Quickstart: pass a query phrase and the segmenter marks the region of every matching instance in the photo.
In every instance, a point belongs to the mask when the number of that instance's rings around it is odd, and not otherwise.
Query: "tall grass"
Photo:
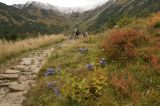
[[[105,31],[106,33],[90,36],[87,39],[69,40],[63,43],[65,47],[61,48],[57,48],[57,51],[53,52],[48,60],[41,70],[37,81],[37,85],[30,93],[26,102],[24,106],[131,106],[129,105],[138,106],[158,106],[160,102],[160,94],[159,90],[160,80],[160,49],[159,36],[154,36],[155,29],[152,33],[147,29],[151,27],[156,24],[150,25],[143,23],[147,27],[143,28],[142,22],[137,24],[141,24],[140,29],[129,26],[122,28],[117,28]],[[53,74],[48,76],[44,76],[48,69],[49,68],[54,68]],[[80,52],[80,48],[86,48],[89,50],[84,54]],[[92,64],[94,70],[88,70],[88,64]],[[101,65],[101,60],[103,57],[106,61],[105,65]],[[59,95],[56,94],[58,90]]]
[[[13,56],[18,54],[29,50],[36,49],[43,46],[50,45],[48,44],[59,42],[64,39],[64,36],[63,35],[59,35],[55,36],[55,35],[50,36],[44,35],[46,36],[40,36],[36,38],[31,38],[23,40],[17,41],[16,42],[10,41],[0,40],[0,62],[1,62],[7,59],[7,58],[11,58]]]

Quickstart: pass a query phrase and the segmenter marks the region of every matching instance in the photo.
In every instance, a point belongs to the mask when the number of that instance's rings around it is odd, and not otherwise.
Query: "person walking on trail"
[[[74,32],[74,37],[77,39],[80,34],[79,30],[76,28]]]
[[[87,38],[88,32],[83,32],[83,38]]]

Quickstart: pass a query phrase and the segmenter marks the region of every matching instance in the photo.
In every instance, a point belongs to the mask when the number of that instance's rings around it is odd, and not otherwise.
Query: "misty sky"
[[[109,0],[35,0],[33,1],[37,1],[45,3],[51,3],[49,4],[65,7],[81,7],[91,5],[95,5],[101,3],[103,3]],[[14,4],[23,4],[27,2],[29,0],[0,0],[0,2],[2,2],[9,5]]]

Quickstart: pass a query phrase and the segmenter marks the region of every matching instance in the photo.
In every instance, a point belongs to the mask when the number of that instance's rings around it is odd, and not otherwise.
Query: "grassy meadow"
[[[56,51],[54,51],[48,61],[43,67],[40,72],[37,79],[37,85],[30,93],[27,100],[24,105],[27,106],[159,106],[160,102],[160,13],[156,13],[147,18],[143,19],[136,19],[131,23],[125,26],[117,28],[110,29],[103,33],[95,35],[90,35],[87,39],[69,40],[64,42],[63,46],[59,47],[59,46],[56,47]]]
[[[49,36],[45,35],[47,36],[40,36],[36,38],[31,38],[23,40],[16,41],[14,42],[12,41],[0,40],[0,62],[1,62],[5,60],[14,56],[18,55],[23,52],[35,49],[45,46],[59,42],[63,40],[64,40],[64,36],[62,35],[56,35],[58,36],[54,35]]]

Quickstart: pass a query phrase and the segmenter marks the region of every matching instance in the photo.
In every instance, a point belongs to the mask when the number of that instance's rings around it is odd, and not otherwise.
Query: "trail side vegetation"
[[[49,35],[51,36],[46,35],[45,36],[41,36],[34,38],[30,38],[23,40],[12,41],[4,40],[0,40],[0,62],[2,62],[13,57],[21,54],[21,53],[35,49],[36,49],[49,45],[57,43],[62,41],[66,38],[62,35]]]
[[[104,33],[100,33],[95,35],[90,35],[88,38],[75,40],[69,40],[64,42],[63,46],[57,46],[47,62],[43,67],[40,72],[37,79],[37,86],[29,93],[28,98],[24,105],[27,106],[133,106],[159,106],[160,102],[160,12],[153,14],[147,18],[129,19],[124,18],[120,19],[118,23],[120,27],[115,28],[106,30]]]

